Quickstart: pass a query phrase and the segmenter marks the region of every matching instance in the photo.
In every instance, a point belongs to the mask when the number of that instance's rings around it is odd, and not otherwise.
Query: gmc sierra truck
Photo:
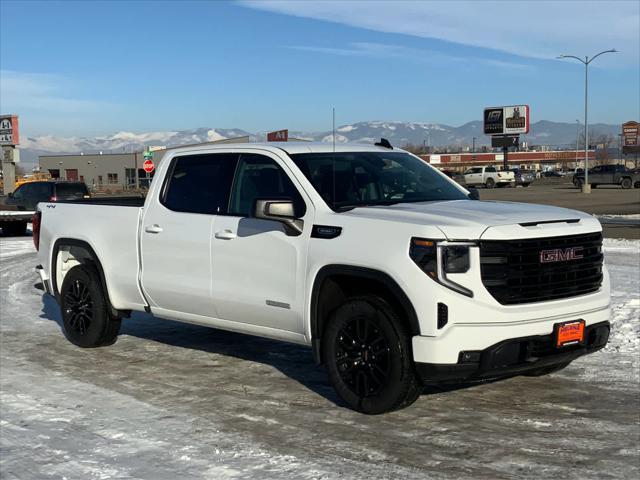
[[[133,311],[147,311],[155,316],[311,346],[316,361],[326,367],[331,384],[347,405],[363,413],[376,414],[409,406],[427,385],[481,381],[518,375],[543,375],[564,367],[579,356],[604,348],[609,336],[610,295],[608,274],[603,264],[601,224],[592,216],[581,212],[548,206],[477,200],[477,191],[470,192],[419,158],[382,142],[378,146],[299,143],[246,144],[186,147],[165,154],[143,205],[141,199],[95,199],[39,204],[33,221],[34,241],[39,251],[37,269],[45,289],[60,302],[64,335],[78,347],[96,347],[115,343],[122,320]]]

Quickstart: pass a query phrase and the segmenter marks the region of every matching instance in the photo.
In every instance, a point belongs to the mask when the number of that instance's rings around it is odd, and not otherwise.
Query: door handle
[[[230,240],[235,238],[238,236],[230,230],[225,230],[223,231],[219,231],[215,233],[215,238],[220,239]]]
[[[145,227],[145,232],[154,234],[161,233],[163,230],[159,225],[155,224],[150,226]]]

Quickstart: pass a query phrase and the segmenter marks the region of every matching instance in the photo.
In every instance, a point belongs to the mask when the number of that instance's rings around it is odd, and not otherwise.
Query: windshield
[[[319,153],[292,154],[291,157],[332,210],[338,211],[365,205],[388,205],[398,203],[467,199],[469,198],[448,179],[419,159],[404,152],[331,152]]]

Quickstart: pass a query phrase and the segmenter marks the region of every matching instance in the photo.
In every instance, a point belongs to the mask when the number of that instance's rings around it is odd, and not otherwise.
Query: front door
[[[245,323],[303,334],[303,322],[306,258],[313,214],[310,202],[303,199],[307,198],[299,187],[294,184],[274,155],[266,154],[241,154],[231,193],[228,215],[216,217],[214,221],[213,270],[213,287],[214,303],[221,319]],[[296,216],[304,221],[303,233],[297,236],[291,235],[280,222],[250,218],[256,199],[290,199],[294,201]]]
[[[155,196],[146,209],[141,227],[142,283],[144,291],[154,308],[209,317],[217,317],[212,300],[211,285],[211,265],[212,229],[215,215],[226,210],[230,186],[236,165],[237,154],[198,154],[174,157],[167,173],[168,182],[159,196]]]

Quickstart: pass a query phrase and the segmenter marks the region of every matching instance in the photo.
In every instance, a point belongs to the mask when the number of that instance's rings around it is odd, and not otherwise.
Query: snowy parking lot
[[[612,335],[607,349],[579,359],[562,372],[539,378],[522,377],[464,388],[427,391],[411,408],[378,417],[365,416],[346,409],[335,396],[322,369],[314,365],[308,348],[159,319],[140,313],[123,323],[122,335],[112,347],[85,350],[72,346],[61,334],[58,304],[36,287],[35,252],[30,238],[1,238],[0,243],[0,374],[1,386],[0,477],[8,479],[76,479],[137,478],[145,479],[254,478],[640,478],[640,241],[605,239],[605,257],[612,279]]]

